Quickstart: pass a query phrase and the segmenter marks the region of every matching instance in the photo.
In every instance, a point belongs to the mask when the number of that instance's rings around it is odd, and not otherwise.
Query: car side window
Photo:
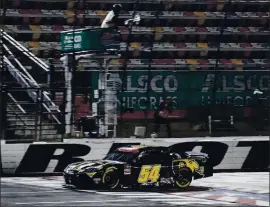
[[[157,164],[162,164],[161,161],[162,163],[162,158],[160,153],[155,152],[151,152],[146,154],[141,158],[141,163],[142,165]]]
[[[171,158],[170,154],[166,153],[164,153],[162,157],[162,164],[166,165],[170,165],[172,162],[172,156]]]

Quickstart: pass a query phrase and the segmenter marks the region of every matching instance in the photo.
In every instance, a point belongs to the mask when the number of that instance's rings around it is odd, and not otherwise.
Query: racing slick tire
[[[187,189],[190,185],[192,181],[193,176],[192,175],[192,171],[188,168],[184,167],[186,168],[180,168],[178,171],[178,175],[174,178],[175,182],[175,186],[179,188],[180,189]]]
[[[102,188],[110,189],[110,190],[119,188],[120,186],[120,180],[119,176],[118,169],[114,167],[110,167],[106,169],[102,176],[101,183],[102,181]]]

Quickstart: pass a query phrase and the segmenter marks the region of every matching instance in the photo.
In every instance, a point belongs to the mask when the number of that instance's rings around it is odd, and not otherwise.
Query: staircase
[[[7,111],[7,115],[8,131],[9,131],[8,135],[13,137],[6,137],[10,141],[14,139],[18,140],[31,141],[35,140],[36,141],[57,141],[61,140],[62,136],[57,129],[55,125],[47,120],[40,120],[43,118],[39,114],[34,111],[25,111],[12,95],[8,93]],[[30,103],[23,103],[26,104],[32,104]]]
[[[6,80],[5,84],[6,88],[5,98],[6,102],[6,118],[7,128],[6,139],[10,141],[12,140],[29,141],[59,141],[62,137],[63,132],[60,128],[64,125],[58,120],[61,116],[61,112],[53,101],[50,99],[48,89],[44,89],[44,79],[47,75],[49,70],[47,65],[21,45],[17,41],[1,30],[0,30],[4,38],[3,44],[4,52],[3,58],[5,67],[7,69]],[[33,69],[30,71],[25,68],[30,67]],[[42,78],[37,80],[37,77],[44,77]]]

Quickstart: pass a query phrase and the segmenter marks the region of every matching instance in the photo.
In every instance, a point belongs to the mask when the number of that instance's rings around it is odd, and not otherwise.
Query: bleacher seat
[[[155,42],[153,46],[153,52],[152,67],[162,70],[175,70],[180,69],[193,70],[209,70],[214,68],[218,58],[219,68],[223,70],[259,70],[270,65],[269,54],[269,9],[265,0],[249,1],[234,1],[228,6],[226,1],[201,1],[198,5],[195,0],[166,1],[162,4],[153,3],[154,1],[144,0],[136,7],[142,18],[140,25],[133,27],[131,42],[128,54],[125,54],[129,58],[128,67],[144,69],[148,67],[149,55],[146,50],[151,46],[150,41],[152,32],[155,31]],[[60,53],[60,32],[76,28],[92,28],[99,27],[102,21],[113,4],[103,1],[72,1],[54,0],[54,1],[8,0],[6,14],[4,21],[6,31],[12,35],[19,34],[16,39],[32,50],[37,55],[46,61],[49,57],[53,58],[57,69],[62,69],[59,61]],[[119,28],[122,34],[121,53],[125,53],[126,41],[128,31],[124,24],[124,20],[132,16],[133,3],[123,3],[124,11]],[[220,26],[224,23],[224,32],[220,46],[220,53],[217,52],[219,45]],[[115,67],[122,67],[124,59],[112,61]],[[155,19],[157,9],[159,13],[159,21]],[[227,11],[228,16],[226,22],[223,21]],[[89,64],[86,69],[96,66]]]

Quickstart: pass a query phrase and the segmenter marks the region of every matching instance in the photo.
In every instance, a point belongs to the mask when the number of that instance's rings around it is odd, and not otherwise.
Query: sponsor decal
[[[130,175],[131,173],[131,165],[125,165],[124,170],[124,175]]]
[[[99,184],[101,180],[101,178],[94,178],[93,181],[95,184]]]

